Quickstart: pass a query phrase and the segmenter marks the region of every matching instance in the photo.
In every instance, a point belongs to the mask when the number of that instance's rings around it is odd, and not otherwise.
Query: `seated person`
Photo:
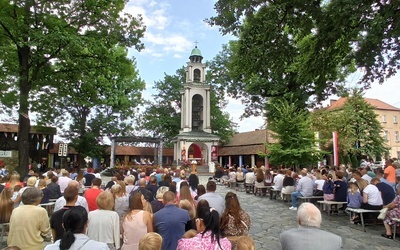
[[[280,240],[283,250],[304,250],[315,249],[334,250],[338,250],[343,248],[342,241],[341,237],[332,233],[319,229],[321,224],[322,218],[320,210],[314,205],[312,203],[304,202],[299,207],[297,214],[297,220],[299,227],[294,228],[286,231],[280,234]]]

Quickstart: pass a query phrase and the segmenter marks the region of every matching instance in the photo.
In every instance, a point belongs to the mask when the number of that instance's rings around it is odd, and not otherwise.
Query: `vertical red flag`
[[[338,141],[338,133],[336,132],[332,132],[333,149],[334,166],[338,166],[339,164],[339,158]]]

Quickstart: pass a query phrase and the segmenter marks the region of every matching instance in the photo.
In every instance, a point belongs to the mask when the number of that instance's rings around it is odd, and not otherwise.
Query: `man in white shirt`
[[[63,195],[61,197],[57,199],[55,204],[54,211],[54,212],[59,210],[63,208],[66,204],[66,201]],[[85,208],[88,213],[89,211],[88,205],[86,199],[82,196],[78,196],[78,198],[75,204],[75,206],[81,206]],[[76,181],[70,181],[68,184],[68,186],[77,188],[79,191],[79,183]]]
[[[283,170],[279,169],[281,170],[278,170],[278,174],[274,177],[274,185],[270,191],[270,199],[276,199],[276,192],[272,192],[272,190],[277,190],[281,191],[283,187],[283,178],[284,180]],[[274,196],[273,198],[273,194],[275,194]]]
[[[65,189],[68,185],[69,182],[73,180],[70,177],[69,179],[69,174],[67,170],[63,169],[61,171],[61,175],[58,180],[58,185],[60,186],[60,190],[63,195]]]
[[[367,174],[369,170],[370,171],[369,167],[365,166],[366,167],[360,168],[360,172],[362,176],[361,178],[367,181],[369,182],[367,183],[370,183],[372,178],[373,177],[371,177]]]

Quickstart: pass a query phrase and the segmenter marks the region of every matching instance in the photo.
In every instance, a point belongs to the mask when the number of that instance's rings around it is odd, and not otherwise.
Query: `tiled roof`
[[[400,109],[384,102],[380,100],[376,99],[368,98],[364,98],[365,101],[374,107],[379,110],[387,110],[400,111]],[[331,100],[331,104],[328,108],[328,110],[332,110],[341,108],[347,100],[347,97],[346,97],[335,100]]]
[[[231,138],[229,143],[223,146],[226,147],[238,146],[251,145],[263,144],[268,141],[267,140],[267,131],[265,130],[257,130],[253,131],[240,133],[237,133]],[[269,141],[270,140],[270,136],[268,136]]]
[[[246,155],[257,154],[261,152],[265,153],[266,149],[265,144],[266,142],[272,143],[277,141],[271,137],[272,132],[268,130],[257,130],[253,131],[235,134],[231,139],[229,143],[220,148],[219,153],[220,156],[235,155]]]
[[[261,152],[264,153],[266,152],[265,148],[266,148],[264,144],[260,144],[256,145],[248,145],[240,146],[226,147],[226,146],[219,149],[219,156],[239,155],[249,155],[261,153]]]
[[[154,155],[154,148],[145,147],[123,146],[115,146],[115,155],[120,156],[150,156]],[[173,156],[173,149],[171,148],[164,148],[163,151],[163,156]],[[55,143],[53,148],[49,150],[49,153],[54,154],[58,154],[59,144],[60,143]],[[71,154],[78,154],[74,148],[70,146],[68,148],[68,153]],[[107,147],[106,152],[107,155],[110,155],[111,149],[111,147]],[[158,150],[156,153],[157,154]]]
[[[154,148],[146,147],[123,146],[115,146],[115,155],[138,156],[149,156],[154,155],[155,151],[155,149]],[[173,156],[173,149],[171,148],[163,148],[163,156]],[[106,154],[110,154],[111,150],[110,148],[107,148],[106,152],[108,153]],[[159,151],[156,151],[156,155],[157,153]]]
[[[35,126],[31,126],[30,131],[31,134],[50,134],[55,135],[56,133],[56,128],[52,127],[45,127]],[[0,123],[0,132],[18,133],[18,124]]]

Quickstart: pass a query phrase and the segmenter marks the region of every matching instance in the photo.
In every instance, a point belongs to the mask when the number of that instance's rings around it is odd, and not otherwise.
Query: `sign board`
[[[0,149],[0,157],[7,158],[11,158],[12,156],[12,151],[1,151]]]
[[[58,156],[62,157],[66,157],[68,154],[68,144],[64,143],[60,143],[59,146],[58,152]]]
[[[68,144],[63,144],[63,155],[64,157],[68,155]]]

